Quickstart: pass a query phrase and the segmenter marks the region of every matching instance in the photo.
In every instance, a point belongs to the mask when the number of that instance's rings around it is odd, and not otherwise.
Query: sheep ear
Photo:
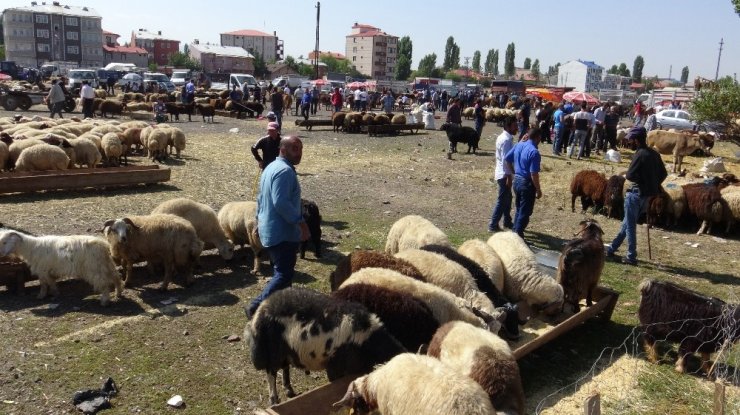
[[[347,391],[343,397],[340,401],[336,402],[331,406],[334,408],[353,407],[355,400],[360,397],[357,391],[355,383],[354,381],[350,383]]]
[[[115,221],[114,219],[111,219],[104,222],[103,227],[104,228],[111,226]]]
[[[126,217],[122,219],[123,221],[134,229],[140,229],[140,227],[135,224],[127,217]]]

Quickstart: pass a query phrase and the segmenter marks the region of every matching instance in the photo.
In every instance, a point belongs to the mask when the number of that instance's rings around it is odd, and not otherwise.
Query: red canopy
[[[11,76],[3,73],[0,73],[0,80],[11,80],[12,78]]]
[[[349,83],[347,86],[348,88],[353,89],[363,88],[367,87],[367,84],[363,82],[359,82],[355,81],[356,82]]]
[[[570,101],[574,103],[581,103],[585,102],[590,105],[594,105],[599,104],[599,100],[591,95],[584,92],[571,91],[563,94],[563,100]]]
[[[314,85],[319,86],[325,85],[330,83],[328,81],[324,79],[317,79],[313,81],[311,81]]]

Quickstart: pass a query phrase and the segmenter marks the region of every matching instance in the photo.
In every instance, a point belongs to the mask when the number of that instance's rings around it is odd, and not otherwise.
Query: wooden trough
[[[619,293],[605,287],[598,287],[593,296],[595,303],[590,307],[582,306],[580,312],[566,318],[548,330],[529,340],[525,340],[517,344],[511,345],[514,356],[518,360],[532,352],[582,324],[590,318],[596,317],[604,321],[609,321],[616,305]],[[264,409],[259,409],[253,412],[257,415],[298,415],[303,414],[324,415],[347,414],[346,410],[342,412],[332,408],[332,404],[340,400],[345,393],[350,382],[358,376],[348,376],[319,387],[277,405]],[[557,265],[559,253],[552,251],[540,250],[535,248],[533,250],[543,271],[554,277]],[[523,329],[527,331],[527,326]],[[522,334],[526,337],[527,333]]]
[[[333,123],[331,119],[310,119],[306,120],[298,119],[294,121],[296,126],[302,126],[306,128],[306,130],[311,131],[313,127],[318,126],[326,126],[333,127]]]
[[[24,292],[26,282],[36,280],[37,278],[31,275],[29,268],[24,262],[6,257],[0,257],[0,287],[5,287],[10,292],[14,292],[17,294],[23,294]]]
[[[138,184],[148,184],[169,181],[171,173],[170,168],[161,168],[157,165],[148,165],[146,166],[131,166],[108,168],[84,168],[55,171],[21,172],[8,172],[0,174],[0,194],[49,190],[89,188],[96,188],[112,186],[122,186]]]
[[[403,131],[408,131],[412,134],[417,134],[419,129],[424,129],[424,123],[414,123],[412,124],[398,124],[376,125],[369,125],[365,127],[369,136],[375,136],[383,134],[390,135],[396,135]]]

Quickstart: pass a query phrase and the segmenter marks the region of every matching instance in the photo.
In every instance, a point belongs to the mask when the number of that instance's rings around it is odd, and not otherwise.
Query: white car
[[[657,124],[656,127],[660,129],[670,129],[672,128],[678,130],[695,130],[697,126],[696,123],[691,120],[690,114],[686,111],[678,109],[665,109],[656,113],[656,120]]]

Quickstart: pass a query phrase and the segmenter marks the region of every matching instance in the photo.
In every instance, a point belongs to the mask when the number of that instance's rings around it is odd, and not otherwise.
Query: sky
[[[321,0],[320,50],[345,53],[345,39],[355,22],[373,25],[392,35],[409,36],[413,44],[412,69],[416,69],[421,58],[430,53],[436,53],[438,67],[442,64],[446,39],[452,35],[460,48],[461,65],[479,49],[484,63],[488,49],[499,49],[499,67],[502,71],[506,46],[513,41],[516,46],[515,66],[521,67],[525,58],[539,59],[542,72],[555,63],[578,59],[594,61],[607,69],[624,62],[631,71],[636,55],[643,56],[645,63],[643,75],[679,79],[683,66],[688,66],[690,80],[698,75],[712,79],[715,75],[720,39],[724,39],[719,73],[720,77],[740,72],[740,17],[735,12],[730,0],[641,0],[556,2],[539,0],[519,1],[490,1],[388,0]],[[127,1],[95,0],[61,0],[62,4],[93,7],[103,16],[103,29],[122,35],[121,43],[130,38],[131,31],[140,28],[162,31],[163,35],[189,44],[193,39],[219,44],[219,33],[245,29],[254,29],[276,34],[284,43],[286,55],[306,57],[315,47],[316,1],[307,0],[235,1],[229,0]],[[5,0],[5,6],[29,6],[30,1]]]

